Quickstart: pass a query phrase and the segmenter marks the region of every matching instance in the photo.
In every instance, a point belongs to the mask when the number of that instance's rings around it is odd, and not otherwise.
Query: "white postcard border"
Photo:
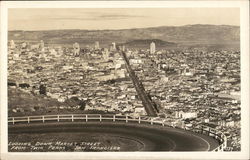
[[[202,159],[249,159],[249,2],[245,0],[240,0],[238,1],[155,1],[157,2],[149,1],[73,1],[60,2],[58,1],[48,1],[18,2],[14,1],[8,2],[1,2],[1,44],[0,83],[1,125],[1,158],[4,159],[55,159],[126,159]],[[7,100],[7,25],[8,8],[193,8],[195,7],[202,7],[207,8],[211,7],[222,8],[231,7],[236,8],[240,8],[241,17],[240,18],[241,53],[241,98],[242,108],[241,112],[242,114],[241,124],[242,126],[241,131],[242,137],[241,136],[242,152],[120,152],[116,153],[112,152],[86,152],[82,153],[78,152],[74,152],[54,153],[50,152],[44,153],[15,153],[7,151]]]

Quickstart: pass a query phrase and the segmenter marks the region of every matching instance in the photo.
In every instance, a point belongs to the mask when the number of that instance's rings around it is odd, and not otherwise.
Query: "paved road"
[[[147,94],[145,92],[144,88],[142,84],[139,80],[135,74],[135,73],[131,67],[129,63],[129,61],[127,57],[125,52],[123,52],[121,53],[126,65],[126,68],[132,81],[135,88],[137,92],[138,96],[139,96],[146,111],[149,116],[153,116],[153,117],[157,116],[157,111],[154,107],[152,102],[149,98]]]
[[[106,122],[86,122],[61,122],[59,123],[48,123],[40,124],[42,123],[27,124],[9,125],[9,133],[10,137],[17,135],[37,134],[41,134],[47,133],[46,135],[50,133],[63,133],[69,136],[74,136],[74,133],[82,133],[86,136],[87,135],[91,136],[96,135],[102,136],[103,135],[117,136],[137,141],[145,146],[139,150],[142,151],[207,151],[212,150],[218,146],[218,142],[212,138],[204,135],[198,134],[188,131],[186,131],[169,127],[154,126],[133,124]],[[34,138],[32,141],[36,141]],[[128,151],[127,149],[123,151]]]

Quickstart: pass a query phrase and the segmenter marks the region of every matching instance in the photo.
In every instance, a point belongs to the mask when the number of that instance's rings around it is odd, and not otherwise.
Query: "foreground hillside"
[[[81,107],[82,105],[82,101],[78,100],[76,100],[76,97],[69,99],[64,102],[59,102],[55,99],[42,95],[34,95],[24,90],[18,89],[9,88],[8,91],[8,116],[10,117],[15,116],[13,117],[20,116],[42,115],[55,114],[81,114],[86,113],[86,114],[90,113],[103,114],[104,112],[93,110],[84,110],[85,107]]]

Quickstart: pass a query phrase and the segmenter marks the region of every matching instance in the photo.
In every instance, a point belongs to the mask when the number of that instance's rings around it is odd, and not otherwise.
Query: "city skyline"
[[[168,26],[178,26],[198,24],[225,25],[229,25],[240,26],[240,10],[236,8],[166,8],[110,8],[106,8],[64,9],[26,9],[9,9],[8,25],[9,30],[34,30],[78,29],[98,30],[113,29],[147,28],[151,27]],[[23,16],[16,16],[21,15]]]

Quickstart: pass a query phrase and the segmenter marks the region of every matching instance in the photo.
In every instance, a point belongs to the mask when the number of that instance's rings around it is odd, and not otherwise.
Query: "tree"
[[[71,97],[71,98],[66,100],[65,103],[66,103],[70,106],[72,107],[79,106],[80,106],[80,110],[84,110],[86,106],[86,102],[82,100],[81,100],[77,97]]]
[[[46,86],[42,84],[43,85],[40,85],[39,89],[39,93],[45,95],[46,95]]]
[[[80,106],[80,110],[85,110],[86,104],[86,102],[85,101],[81,101]]]

